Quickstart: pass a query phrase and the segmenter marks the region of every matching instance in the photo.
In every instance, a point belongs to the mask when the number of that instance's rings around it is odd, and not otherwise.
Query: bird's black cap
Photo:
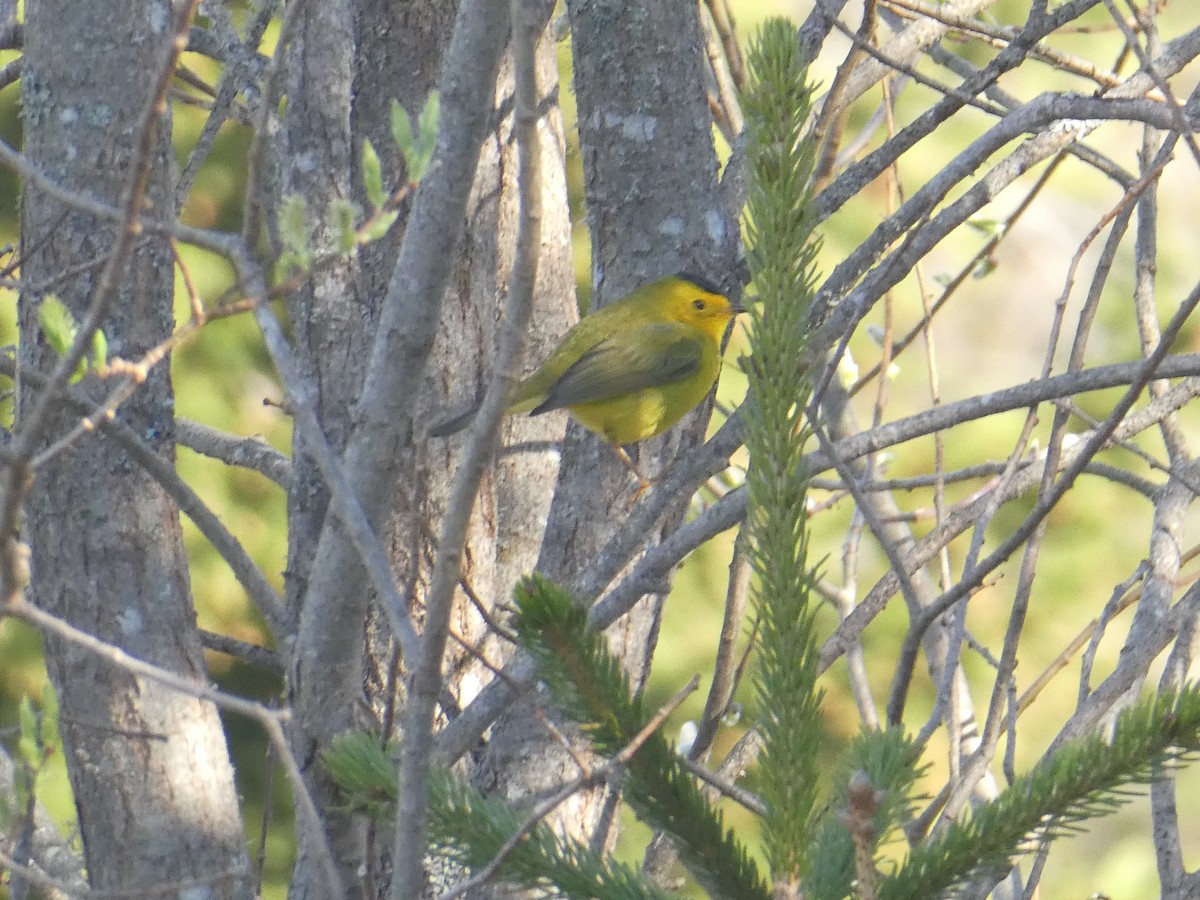
[[[688,282],[696,286],[709,293],[724,295],[724,290],[709,279],[693,272],[685,271],[676,273],[675,277]]]

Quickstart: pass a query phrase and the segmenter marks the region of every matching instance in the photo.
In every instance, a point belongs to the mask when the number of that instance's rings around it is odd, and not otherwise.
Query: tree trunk
[[[360,170],[362,144],[368,138],[381,156],[386,180],[399,185],[406,173],[390,129],[392,99],[415,116],[437,84],[458,6],[455,2],[403,5],[363,0],[307,9],[289,58],[289,98],[280,167],[281,197],[296,190],[305,197],[315,225],[332,199],[351,199],[365,207]],[[377,488],[392,499],[383,527],[396,579],[419,625],[440,522],[462,446],[462,437],[426,441],[425,425],[477,396],[493,374],[491,366],[509,274],[517,209],[515,147],[512,140],[512,76],[504,62],[459,236],[445,251],[453,260],[425,388],[416,401],[419,432],[402,437],[395,456],[404,461],[398,483]],[[383,298],[395,268],[410,205],[405,203],[392,233],[362,249],[355,264],[329,271],[299,292],[289,309],[301,358],[311,383],[319,387],[321,424],[337,450],[344,449]],[[338,606],[335,621],[302,625],[300,671],[315,670],[308,635],[358,635],[357,649],[318,681],[302,676],[295,699],[302,724],[296,735],[304,759],[348,727],[368,727],[394,739],[407,669],[384,617],[366,603],[374,592],[367,586]],[[509,600],[517,577],[533,568],[550,499],[557,454],[545,449],[503,454],[481,488],[468,534],[462,582],[489,610]],[[557,105],[554,45],[547,38],[541,48],[540,82],[545,88],[541,186],[544,209],[534,319],[526,356],[541,359],[575,318],[562,125]],[[316,765],[307,771],[346,884],[361,883],[366,896],[385,897],[390,877],[391,838],[381,828],[335,812],[338,797]],[[309,569],[326,515],[325,490],[297,431],[288,597],[299,603],[308,591]],[[489,672],[464,646],[452,642],[446,660],[446,715],[470,701]],[[504,664],[510,648],[490,632],[463,592],[452,623],[453,633],[495,665]],[[561,437],[562,421],[550,417],[511,423],[512,441],[541,447]],[[320,884],[304,834],[292,883],[295,896],[318,896]],[[347,594],[359,590],[361,573],[344,573]],[[354,33],[347,22],[370,23]],[[316,233],[316,247],[332,239]]]
[[[214,707],[129,672],[65,639],[46,637],[47,664],[61,703],[61,733],[92,887],[129,889],[199,879],[218,897],[252,896],[241,815],[221,723]],[[142,659],[204,685],[207,677],[195,625],[177,510],[158,484],[123,451],[90,431],[38,469],[25,508],[33,557],[33,600],[43,608]],[[151,167],[146,200],[166,219],[172,214],[170,118],[159,118],[147,160],[139,155],[140,126],[150,107],[173,34],[172,4],[123,1],[103,4],[35,2],[27,4],[22,99],[25,117],[25,151],[33,165],[62,187],[119,208],[138,165]],[[46,372],[58,361],[38,325],[38,304],[54,294],[81,320],[96,294],[119,224],[63,204],[29,182],[22,199],[21,365]],[[171,334],[174,258],[161,236],[141,237],[121,266],[103,325],[110,355],[133,361]],[[173,400],[168,364],[157,365],[117,415],[160,454],[174,459]],[[79,419],[62,412],[51,413],[42,443],[62,437]],[[25,385],[14,430],[21,435],[36,394]],[[89,377],[83,385],[96,399],[107,395],[117,380]]]

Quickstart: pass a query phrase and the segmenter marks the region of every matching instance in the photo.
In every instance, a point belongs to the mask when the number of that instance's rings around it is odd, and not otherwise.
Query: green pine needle
[[[748,264],[759,302],[752,312],[752,342],[745,440],[750,457],[748,527],[760,626],[756,685],[764,750],[760,771],[760,793],[768,808],[762,831],[774,879],[794,883],[806,875],[818,812],[820,693],[817,687],[814,574],[809,564],[806,503],[810,475],[802,461],[805,436],[804,410],[812,389],[807,370],[807,313],[815,288],[814,258],[819,245],[814,236],[809,186],[814,154],[805,130],[813,94],[792,27],[785,19],[768,20],[748,55],[750,86],[743,99],[749,172],[747,209]]]
[[[898,728],[881,732],[869,730],[858,733],[846,752],[838,774],[833,777],[834,794],[822,819],[811,854],[811,867],[805,886],[809,900],[838,900],[851,895],[855,879],[855,849],[845,816],[849,803],[849,786],[855,775],[861,775],[876,793],[877,806],[873,820],[871,848],[874,868],[879,869],[878,849],[892,838],[901,824],[911,819],[914,802],[913,790],[923,770],[913,764],[918,749]]]
[[[553,888],[565,897],[601,900],[666,900],[667,896],[628,867],[601,856],[558,834],[542,821],[532,825],[511,849],[506,845],[526,824],[526,813],[503,800],[489,798],[446,770],[434,769],[430,776],[430,831],[433,847],[468,871],[483,871],[503,850],[507,853],[495,870],[495,879],[535,889]],[[394,817],[399,788],[394,759],[376,735],[361,731],[342,734],[322,756],[322,762],[343,794],[346,808],[382,822]]]
[[[585,847],[558,834],[544,823],[538,823],[512,848],[497,870],[497,876],[506,881],[536,888],[552,887],[557,895],[585,900],[666,900],[667,896],[627,866],[596,854]],[[488,798],[448,772],[438,770],[431,774],[431,829],[437,848],[467,870],[480,871],[494,859],[523,825],[525,816],[507,802]]]
[[[604,638],[587,629],[585,613],[576,607],[567,591],[536,575],[526,578],[515,592],[519,613],[512,624],[519,640],[536,661],[538,673],[565,712],[580,723],[600,754],[612,757],[626,750],[650,720],[639,698],[632,697],[628,681],[617,660],[608,651]],[[658,732],[650,735],[629,761],[623,796],[638,817],[652,827],[673,835],[682,862],[711,897],[735,900],[767,900],[771,895],[750,857],[724,825],[720,812],[704,798],[688,770]]]
[[[1085,821],[1112,812],[1148,785],[1165,764],[1195,758],[1200,751],[1200,689],[1191,685],[1177,693],[1166,692],[1145,700],[1120,714],[1110,742],[1097,734],[1067,745],[1009,786],[996,800],[975,810],[968,822],[951,824],[940,838],[913,850],[902,867],[879,887],[879,900],[895,900],[951,896],[977,878],[1001,878],[1016,857],[1027,849],[1031,835],[1042,843],[1079,830]]]

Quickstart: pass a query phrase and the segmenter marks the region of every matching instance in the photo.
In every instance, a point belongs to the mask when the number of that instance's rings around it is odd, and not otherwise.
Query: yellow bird
[[[621,446],[651,438],[668,429],[703,400],[717,379],[721,364],[720,341],[731,319],[744,311],[704,279],[686,273],[656,280],[586,317],[569,330],[551,356],[518,386],[506,412],[537,414],[564,408],[579,422],[608,441],[637,473]],[[430,434],[438,438],[462,429],[474,414],[475,409],[433,427]]]

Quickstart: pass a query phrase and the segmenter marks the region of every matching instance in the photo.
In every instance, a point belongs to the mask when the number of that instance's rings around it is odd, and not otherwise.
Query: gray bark
[[[46,658],[61,704],[61,733],[92,887],[128,889],[198,879],[209,884],[213,897],[251,896],[241,816],[222,726],[214,707],[130,674],[62,638],[46,637]],[[26,503],[27,531],[33,554],[32,600],[72,624],[141,658],[201,683],[207,678],[195,625],[177,510],[159,485],[122,450],[92,433],[38,469]],[[170,2],[63,3],[47,1],[27,4],[22,98],[25,120],[25,149],[30,161],[60,185],[118,206],[138,163],[139,131],[172,39]],[[46,371],[57,361],[38,328],[37,304],[52,292],[82,320],[118,229],[116,223],[77,211],[27,184],[22,200],[22,277],[25,285],[52,285],[20,295],[21,365]],[[158,237],[139,240],[124,265],[103,326],[111,355],[135,361],[172,329],[173,260],[168,244]],[[157,366],[118,415],[162,456],[174,459],[173,403],[168,364]],[[157,210],[171,210],[169,118],[162,118],[153,144],[148,199]],[[78,421],[62,411],[51,415],[43,437],[53,441]],[[14,431],[20,436],[34,392],[22,390]],[[94,382],[86,386],[99,398],[112,386]]]
[[[371,484],[363,503],[374,504],[396,578],[419,625],[435,551],[433,545],[463,439],[425,441],[427,423],[477,396],[489,377],[510,265],[516,208],[511,75],[505,62],[491,103],[475,173],[463,210],[440,252],[451,262],[428,372],[412,401],[414,427],[395,434],[394,474]],[[400,184],[405,173],[389,127],[392,98],[415,115],[442,71],[458,3],[401,5],[365,0],[356,4],[308,10],[289,60],[289,100],[280,157],[280,194],[300,190],[316,218],[335,196],[363,204],[360,167],[362,142],[369,138],[382,159],[386,182]],[[295,702],[301,713],[300,752],[306,757],[346,727],[368,727],[396,737],[408,667],[359,572],[340,570],[322,584],[340,586],[336,604],[325,613],[309,579],[322,527],[327,527],[325,490],[297,434],[295,489],[291,496],[289,599],[310,602],[302,617]],[[413,206],[410,197],[390,235],[362,249],[355,264],[330,271],[298,293],[289,310],[308,377],[319,388],[321,424],[339,452],[352,440],[355,406]],[[554,453],[541,450],[503,454],[484,481],[468,533],[463,580],[487,608],[508,601],[517,577],[533,568],[553,481]],[[547,90],[543,134],[543,229],[529,357],[542,358],[573,320],[574,300],[561,118],[554,87]],[[337,798],[315,765],[308,772],[347,884],[362,883],[368,896],[384,896],[390,876],[390,836],[331,809]],[[467,703],[487,676],[485,666],[453,642],[445,662],[447,712]],[[499,664],[509,653],[460,592],[452,622],[452,632]],[[549,418],[511,423],[513,443],[548,442],[561,436],[562,422]],[[303,897],[320,888],[302,839],[301,854],[293,878],[293,893]],[[305,675],[318,670],[331,631],[344,651],[326,678]],[[541,52],[541,84],[555,86],[554,45],[547,39]],[[339,18],[339,27],[310,26],[309,20]],[[430,303],[413,314],[424,319],[438,308]]]

